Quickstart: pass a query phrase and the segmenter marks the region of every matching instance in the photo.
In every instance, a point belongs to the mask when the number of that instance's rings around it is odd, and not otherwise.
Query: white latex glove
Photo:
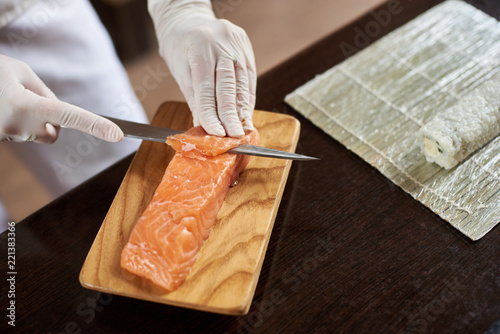
[[[120,141],[123,137],[123,133],[119,127],[110,121],[90,112],[70,104],[58,100],[52,92],[32,70],[27,64],[0,54],[0,141],[17,141],[22,142],[53,143],[57,138],[61,126],[82,131],[101,139],[113,142]]]
[[[239,137],[244,135],[244,130],[253,130],[252,116],[255,104],[256,79],[255,60],[251,44],[244,30],[223,19],[216,19],[209,0],[149,0],[148,5],[150,13],[154,21],[161,54],[184,95],[192,112],[195,126],[201,125],[211,135]]]

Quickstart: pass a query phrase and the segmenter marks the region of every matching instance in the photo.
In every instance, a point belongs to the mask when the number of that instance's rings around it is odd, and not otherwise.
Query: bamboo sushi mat
[[[500,137],[496,138],[453,169],[446,170],[427,162],[418,145],[416,134],[422,125],[453,104],[461,97],[478,85],[500,72],[500,23],[476,8],[461,1],[449,0],[433,8],[336,66],[295,90],[285,98],[286,102],[327,133],[368,162],[393,182],[452,225],[473,240],[478,240],[493,228],[500,220]]]

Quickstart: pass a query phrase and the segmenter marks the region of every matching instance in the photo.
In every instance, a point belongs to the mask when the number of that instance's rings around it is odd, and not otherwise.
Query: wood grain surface
[[[264,258],[268,242],[292,161],[252,157],[247,168],[240,176],[238,185],[231,188],[218,215],[217,221],[212,230],[186,280],[178,290],[168,293],[146,280],[130,273],[120,267],[120,254],[136,222],[150,201],[174,152],[168,145],[144,141],[135,156],[84,263],[80,276],[80,282],[84,287],[104,292],[157,302],[224,314],[245,314],[250,306]],[[298,140],[300,125],[294,117],[270,112],[255,111],[254,122],[261,136],[260,146],[293,152]],[[193,123],[186,103],[171,102],[161,105],[153,121],[154,125],[186,130]]]

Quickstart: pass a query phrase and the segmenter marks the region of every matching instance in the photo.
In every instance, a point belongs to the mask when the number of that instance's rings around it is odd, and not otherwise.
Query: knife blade
[[[113,122],[120,127],[126,137],[138,139],[165,143],[168,136],[179,134],[185,132],[183,131],[177,130],[140,123],[133,122],[101,115],[103,117]],[[267,148],[248,144],[244,144],[229,150],[228,153],[233,153],[272,158],[298,160],[303,161],[319,160],[318,158],[282,151]]]

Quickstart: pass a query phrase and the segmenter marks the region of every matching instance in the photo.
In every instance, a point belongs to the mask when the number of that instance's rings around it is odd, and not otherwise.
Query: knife
[[[177,130],[140,123],[133,122],[100,115],[101,116],[113,122],[120,127],[126,137],[157,142],[166,143],[166,137],[182,133],[185,131]],[[244,144],[226,151],[232,153],[250,155],[264,157],[283,159],[299,160],[304,161],[319,160],[318,158],[282,151],[267,148],[248,144]]]

